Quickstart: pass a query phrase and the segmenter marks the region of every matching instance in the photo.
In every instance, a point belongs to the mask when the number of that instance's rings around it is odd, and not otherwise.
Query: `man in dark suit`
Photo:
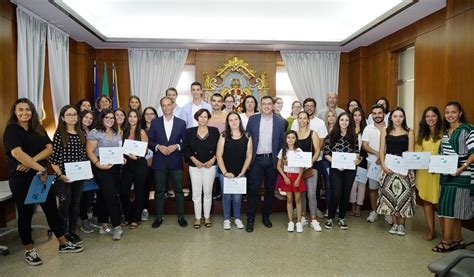
[[[175,194],[176,204],[176,210],[178,217],[178,222],[181,227],[187,227],[187,222],[184,217],[184,196],[182,186],[182,144],[186,130],[186,125],[184,120],[178,118],[173,115],[173,101],[168,97],[164,97],[159,101],[163,112],[163,116],[157,118],[152,121],[150,129],[148,132],[149,140],[148,146],[153,152],[152,168],[155,170],[155,200],[157,217],[153,223],[151,228],[159,228],[163,221],[164,196],[166,185],[167,175],[170,175]]]
[[[258,192],[263,180],[265,180],[265,190],[263,216],[263,224],[269,228],[273,226],[269,218],[270,217],[274,196],[274,189],[277,176],[276,165],[277,167],[277,155],[283,144],[285,131],[285,120],[280,116],[273,113],[273,99],[269,96],[263,96],[261,100],[261,113],[250,117],[246,129],[251,136],[253,141],[253,158],[248,175],[248,200],[247,221],[246,232],[252,232],[254,228],[255,215],[258,201]]]

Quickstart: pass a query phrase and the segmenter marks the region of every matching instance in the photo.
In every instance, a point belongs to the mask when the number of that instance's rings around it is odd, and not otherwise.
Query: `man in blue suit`
[[[202,96],[203,91],[202,90],[202,85],[198,82],[192,82],[191,87],[192,101],[184,105],[181,110],[180,118],[184,120],[187,128],[197,127],[197,122],[194,118],[194,114],[203,107],[211,113],[212,109],[211,105],[203,101]]]
[[[263,96],[261,100],[261,113],[251,116],[249,119],[246,130],[251,135],[253,142],[253,158],[248,175],[248,200],[247,221],[246,232],[253,232],[256,211],[258,200],[258,192],[263,180],[265,180],[265,189],[263,215],[263,223],[267,228],[271,228],[272,224],[269,218],[271,213],[274,196],[274,189],[277,176],[276,165],[277,167],[277,155],[283,144],[285,132],[285,120],[280,116],[273,114],[273,100],[271,96]]]
[[[151,228],[159,228],[163,221],[164,198],[167,176],[169,174],[171,178],[176,200],[176,210],[178,217],[178,222],[181,227],[187,227],[187,222],[184,217],[184,196],[182,186],[182,144],[186,130],[186,124],[182,119],[178,118],[173,115],[173,101],[168,97],[164,97],[159,101],[163,112],[163,116],[157,118],[152,121],[150,129],[148,132],[149,140],[148,146],[153,152],[152,168],[155,170],[155,200],[157,217],[153,223]]]

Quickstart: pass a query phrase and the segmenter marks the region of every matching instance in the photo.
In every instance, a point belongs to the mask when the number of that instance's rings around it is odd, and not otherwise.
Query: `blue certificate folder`
[[[55,178],[55,176],[51,175],[48,176],[46,182],[42,183],[39,176],[37,174],[33,179],[30,185],[28,193],[24,203],[26,204],[30,204],[43,203],[46,201],[49,191]]]
[[[97,184],[94,180],[95,179],[91,179],[89,180],[85,180],[83,184],[83,191],[89,191],[98,190],[99,188]]]

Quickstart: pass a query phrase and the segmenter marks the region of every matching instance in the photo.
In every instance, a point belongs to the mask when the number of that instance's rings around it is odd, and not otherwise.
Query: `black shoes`
[[[69,234],[65,234],[66,239],[74,244],[78,245],[82,245],[83,243],[83,241],[77,234],[73,233],[67,233]]]
[[[247,219],[246,229],[245,230],[250,233],[253,232],[254,228],[254,219]]]
[[[178,222],[180,226],[184,228],[185,226],[186,228],[188,224],[184,217],[180,217],[179,219],[178,217]]]
[[[272,223],[268,217],[263,217],[262,222],[263,223],[265,227],[270,228],[272,227]]]
[[[160,227],[163,222],[163,219],[161,218],[156,218],[154,222],[152,224],[152,228],[154,228],[155,229]]]

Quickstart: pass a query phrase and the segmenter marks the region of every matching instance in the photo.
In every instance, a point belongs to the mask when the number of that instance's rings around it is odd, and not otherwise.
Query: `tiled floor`
[[[191,226],[180,228],[174,216],[166,216],[164,224],[158,229],[151,229],[151,221],[143,223],[137,230],[125,229],[122,240],[117,242],[112,241],[110,235],[80,234],[86,243],[84,253],[74,254],[58,254],[56,239],[48,240],[44,230],[34,230],[34,238],[37,242],[36,246],[45,264],[38,267],[28,266],[23,259],[24,254],[17,232],[0,239],[0,243],[10,247],[10,255],[0,257],[0,276],[23,276],[27,275],[56,276],[119,275],[192,276],[196,275],[219,276],[277,275],[366,276],[430,276],[426,265],[444,254],[433,253],[430,249],[439,239],[429,242],[423,240],[424,222],[421,208],[418,206],[418,217],[407,222],[407,236],[403,237],[388,234],[389,227],[382,219],[372,224],[365,222],[366,212],[361,218],[350,217],[347,221],[350,229],[343,231],[336,226],[331,230],[324,229],[320,234],[306,227],[303,234],[291,233],[286,232],[286,215],[282,213],[274,214],[272,218],[274,227],[270,229],[264,227],[258,219],[254,233],[247,233],[234,227],[228,231],[222,230],[222,216],[213,217],[214,227],[194,230]],[[464,229],[465,241],[474,241],[474,232]],[[44,223],[44,216],[38,213],[34,219],[35,223]],[[188,223],[193,224],[192,215],[187,215]]]

